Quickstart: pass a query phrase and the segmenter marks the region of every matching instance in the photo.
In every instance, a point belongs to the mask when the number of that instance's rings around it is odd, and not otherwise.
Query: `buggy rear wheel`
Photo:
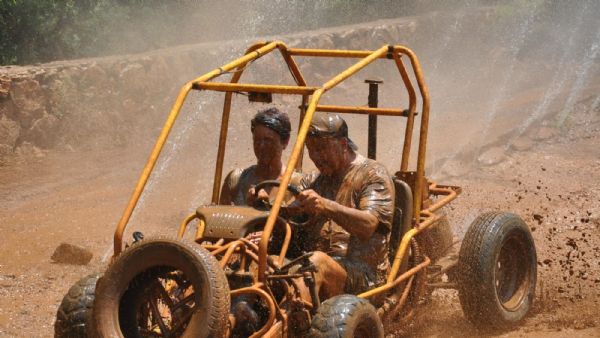
[[[531,308],[535,295],[537,264],[536,252],[532,236],[527,226],[518,215],[508,213],[491,212],[480,215],[472,224],[465,235],[459,254],[458,271],[459,298],[466,317],[475,325],[482,328],[501,328],[515,325],[524,318]]]
[[[94,333],[100,337],[116,336],[137,337],[206,337],[221,336],[227,330],[229,307],[229,289],[226,277],[215,258],[205,249],[194,243],[173,239],[158,238],[140,241],[129,248],[109,267],[104,276],[99,280],[94,304],[93,321]]]

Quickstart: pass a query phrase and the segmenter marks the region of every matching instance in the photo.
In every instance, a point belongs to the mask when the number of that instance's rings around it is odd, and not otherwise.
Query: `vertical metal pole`
[[[300,130],[300,128],[304,119],[306,112],[306,108],[307,110],[309,96],[308,95],[304,95],[303,94],[300,108],[300,115],[299,119],[298,130]],[[302,172],[303,160],[304,149],[303,147],[300,151],[299,155],[298,160],[296,163],[295,168],[298,172]]]
[[[369,115],[368,120],[368,158],[372,159],[376,159],[377,133],[377,115]],[[372,108],[378,107],[378,85],[384,82],[382,80],[368,79],[364,82],[369,84],[368,106]]]

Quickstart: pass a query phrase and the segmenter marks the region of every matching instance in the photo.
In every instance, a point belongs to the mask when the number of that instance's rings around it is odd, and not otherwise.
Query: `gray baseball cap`
[[[345,138],[348,140],[348,144],[351,149],[355,151],[359,148],[356,145],[348,136],[348,126],[344,119],[337,114],[326,114],[317,114],[314,116],[309,128],[308,135],[310,137],[315,137],[319,138],[322,137]]]

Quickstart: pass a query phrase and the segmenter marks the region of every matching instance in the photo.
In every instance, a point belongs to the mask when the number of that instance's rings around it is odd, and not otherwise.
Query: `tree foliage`
[[[445,11],[477,6],[503,5],[509,14],[529,4],[524,0],[501,1],[497,0],[370,0],[0,0],[0,64],[25,64],[75,58],[134,53],[181,44],[279,34],[322,27],[341,25],[416,14],[432,10]],[[534,0],[556,7],[561,7],[560,0]]]
[[[194,43],[215,40],[250,37],[256,35],[277,34],[301,30],[406,14],[405,0],[223,0],[35,0],[0,0],[0,64],[27,64],[56,60],[138,52],[185,43]]]
[[[163,35],[161,31],[165,23],[175,26],[176,14],[185,15],[185,8],[196,5],[188,0],[168,1],[148,0],[47,0],[0,0],[0,64],[24,64],[62,59],[121,53],[130,53],[148,49],[157,46],[151,41],[143,41],[142,36]]]

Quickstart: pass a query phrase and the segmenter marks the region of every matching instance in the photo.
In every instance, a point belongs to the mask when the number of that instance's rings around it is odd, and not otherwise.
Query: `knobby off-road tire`
[[[69,289],[67,293],[64,297],[57,311],[56,320],[54,327],[55,331],[55,338],[83,338],[87,337],[88,328],[88,324],[90,320],[97,280],[102,274],[96,273],[87,276],[81,279]]]
[[[182,330],[170,334],[183,337],[221,337],[227,328],[230,299],[228,283],[224,273],[217,261],[207,250],[192,242],[168,238],[155,238],[143,240],[133,245],[123,252],[107,270],[104,276],[98,282],[92,319],[95,337],[131,337],[142,336],[140,323],[147,323],[148,314],[139,308],[141,302],[140,297],[148,297],[148,290],[165,278],[176,273],[176,279],[183,280],[193,288],[193,296],[186,294],[180,297],[189,296],[195,308],[188,313],[192,315],[185,323]],[[181,308],[192,308],[184,304]],[[155,306],[159,298],[154,298]],[[168,293],[169,287],[164,288]]]
[[[513,326],[523,319],[531,308],[535,297],[535,291],[537,268],[536,252],[532,236],[528,227],[519,216],[510,213],[490,212],[481,215],[473,222],[465,235],[459,254],[458,273],[459,299],[466,317],[477,327],[484,328],[500,329]]]
[[[384,331],[382,323],[375,309],[368,300],[362,299],[352,295],[344,294],[329,299],[322,303],[312,321],[310,331],[308,336],[312,338],[380,338],[384,337]]]

